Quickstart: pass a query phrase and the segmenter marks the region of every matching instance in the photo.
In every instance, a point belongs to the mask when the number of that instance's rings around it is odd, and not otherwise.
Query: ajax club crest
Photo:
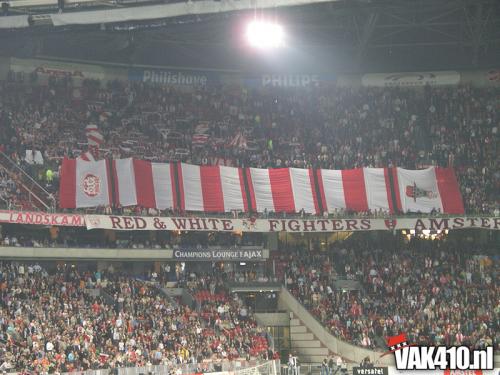
[[[101,182],[99,177],[95,175],[88,173],[90,174],[86,174],[82,181],[82,189],[85,194],[90,197],[94,197],[100,194],[101,186]]]
[[[248,231],[252,231],[256,229],[256,219],[253,217],[252,217],[247,220],[245,218],[242,222],[243,229]]]
[[[395,229],[397,224],[397,220],[395,219],[385,219],[384,222],[387,229]]]

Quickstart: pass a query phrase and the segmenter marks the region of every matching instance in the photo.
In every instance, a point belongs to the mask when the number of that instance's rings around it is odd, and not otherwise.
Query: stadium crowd
[[[38,85],[35,75],[22,81],[13,78],[0,84],[0,138],[1,150],[55,194],[57,190],[58,167],[63,156],[76,157],[87,151],[85,128],[87,124],[96,124],[105,138],[97,157],[133,157],[156,161],[183,161],[196,164],[221,164],[246,167],[310,167],[338,169],[368,166],[374,167],[397,166],[413,169],[430,165],[453,166],[458,175],[466,210],[470,213],[492,213],[498,204],[500,178],[498,153],[499,89],[475,88],[469,86],[409,88],[345,88],[332,86],[297,89],[225,87],[215,87],[184,90],[166,86],[154,86],[138,83],[83,81],[82,87],[76,87],[69,78],[51,78],[48,85]]]
[[[286,167],[341,168],[399,166],[412,169],[432,165],[455,167],[468,213],[498,213],[500,192],[498,89],[481,89],[463,86],[448,88],[362,88],[320,87],[299,89],[216,87],[182,90],[171,87],[85,80],[80,88],[67,79],[51,78],[48,85],[39,85],[35,75],[23,81],[12,79],[0,83],[0,150],[57,197],[58,169],[63,156],[76,157],[87,151],[85,125],[97,124],[105,139],[96,157],[133,157],[161,162],[180,161],[203,165],[220,164],[244,167]],[[239,298],[228,298],[221,277],[195,277],[178,275],[177,280],[190,289],[197,302],[193,307],[167,298],[156,285],[114,272],[82,273],[72,267],[47,270],[39,266],[5,261],[0,267],[0,370],[49,372],[162,363],[172,365],[187,363],[203,366],[204,360],[219,361],[235,358],[270,357],[266,339]],[[453,246],[444,241],[396,243],[381,247],[361,240],[352,245],[348,241],[328,255],[301,251],[283,253],[277,269],[288,287],[334,335],[368,348],[385,348],[384,338],[405,331],[411,342],[471,346],[500,345],[500,319],[498,259],[481,251],[471,252],[467,244]],[[81,246],[80,238],[56,234],[39,238],[3,232],[3,246]],[[19,175],[0,168],[0,201],[7,207],[29,208],[29,202],[18,181]],[[85,237],[86,246],[129,248],[164,247],[171,239],[108,239],[91,242]],[[342,276],[358,282],[358,290],[338,290],[335,281]],[[271,277],[235,273],[229,277],[246,280]],[[216,243],[242,244],[237,237],[221,237]],[[185,245],[196,246],[199,240],[194,236],[184,236]],[[166,281],[150,274],[154,282]]]
[[[300,251],[285,254],[280,258],[281,274],[290,290],[335,336],[364,347],[386,349],[385,337],[406,333],[410,343],[425,345],[467,346],[477,348],[493,345],[498,351],[500,343],[499,260],[493,243],[490,249],[479,249],[471,243],[450,245],[442,241],[413,241],[408,245],[403,244],[376,246],[373,241],[357,238],[355,243],[346,243],[334,250],[334,255],[304,253]],[[336,287],[336,280],[348,278],[359,283],[353,291]]]
[[[8,205],[8,202],[12,202],[15,204],[17,196],[20,195],[20,191],[17,190],[17,186],[13,179],[11,178],[5,170],[0,170],[0,201],[7,205]]]
[[[250,312],[237,297],[229,298],[222,287],[217,289],[217,299],[207,289],[199,289],[197,285],[190,285],[198,301],[197,306],[186,306],[163,294],[157,282],[159,276],[151,271],[146,281],[116,272],[111,265],[107,271],[79,272],[77,268],[59,264],[56,269],[48,270],[35,263],[3,262],[0,268],[0,371],[29,371],[33,373],[71,372],[79,370],[165,364],[174,372],[183,364],[192,364],[192,370],[215,369],[224,361],[235,359],[269,358],[274,355],[269,349],[266,335],[256,324]]]
[[[166,232],[158,232],[154,233],[146,232],[141,233],[123,232],[112,232],[102,235],[102,233],[90,232],[83,228],[61,227],[53,226],[48,229],[44,228],[33,228],[29,231],[16,225],[3,225],[0,229],[0,246],[20,247],[71,248],[133,249],[156,249],[177,248],[194,249],[211,247],[232,248],[247,246],[264,247],[266,237],[259,233],[243,233],[237,234],[229,232]]]
[[[280,245],[281,252],[272,255],[273,263],[253,268],[226,268],[212,264],[213,271],[206,273],[206,264],[183,268],[179,262],[166,264],[157,272],[151,271],[138,277],[116,271],[112,267],[102,272],[90,272],[60,265],[58,269],[45,269],[36,264],[4,262],[0,270],[0,368],[33,369],[49,367],[54,371],[115,366],[192,363],[196,365],[208,360],[271,357],[263,331],[257,328],[251,316],[251,311],[237,295],[229,296],[224,289],[228,281],[245,282],[265,282],[282,280],[286,286],[336,337],[369,348],[386,349],[385,338],[404,332],[412,344],[465,345],[476,348],[492,345],[500,350],[499,258],[494,244],[479,247],[470,242],[428,241],[413,239],[407,243],[400,241],[375,241],[370,237],[357,236],[331,245],[328,251],[304,250],[304,246]],[[196,303],[185,305],[164,295],[159,288],[173,282],[189,290]],[[84,357],[74,359],[77,348],[84,349]],[[351,285],[342,284],[342,280],[350,280]]]

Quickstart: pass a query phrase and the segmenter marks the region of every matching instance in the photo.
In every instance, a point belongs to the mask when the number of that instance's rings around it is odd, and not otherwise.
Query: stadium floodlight
[[[273,22],[261,20],[253,20],[247,24],[246,34],[247,40],[251,47],[262,49],[272,49],[284,46],[284,31],[281,25]]]

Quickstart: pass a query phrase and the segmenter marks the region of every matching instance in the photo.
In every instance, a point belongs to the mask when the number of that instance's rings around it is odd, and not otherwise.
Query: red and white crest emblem
[[[101,186],[100,178],[98,176],[88,173],[90,174],[85,175],[85,176],[82,181],[82,187],[83,191],[86,195],[90,197],[94,197],[100,194]]]
[[[244,219],[242,222],[243,228],[246,230],[250,230],[248,231],[255,230],[256,228],[256,219],[252,217],[253,218],[247,219],[249,220]]]
[[[88,217],[85,219],[90,221],[89,222],[92,226],[96,226],[100,225],[100,221],[99,217]]]
[[[384,221],[387,228],[390,229],[395,229],[395,228],[397,224],[397,220],[395,219],[385,219]]]

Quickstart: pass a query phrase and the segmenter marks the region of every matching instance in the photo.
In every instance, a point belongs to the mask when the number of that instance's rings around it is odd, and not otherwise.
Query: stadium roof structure
[[[320,71],[324,72],[389,71],[486,68],[497,68],[500,63],[500,1],[496,0],[210,0],[194,1],[102,0],[14,0],[3,10],[9,14],[0,18],[1,56],[46,57],[65,59],[102,61],[127,64],[162,65],[231,70]],[[261,56],[245,47],[241,37],[243,23],[256,15],[278,19],[284,26],[289,37],[289,45],[287,49],[271,56]]]

